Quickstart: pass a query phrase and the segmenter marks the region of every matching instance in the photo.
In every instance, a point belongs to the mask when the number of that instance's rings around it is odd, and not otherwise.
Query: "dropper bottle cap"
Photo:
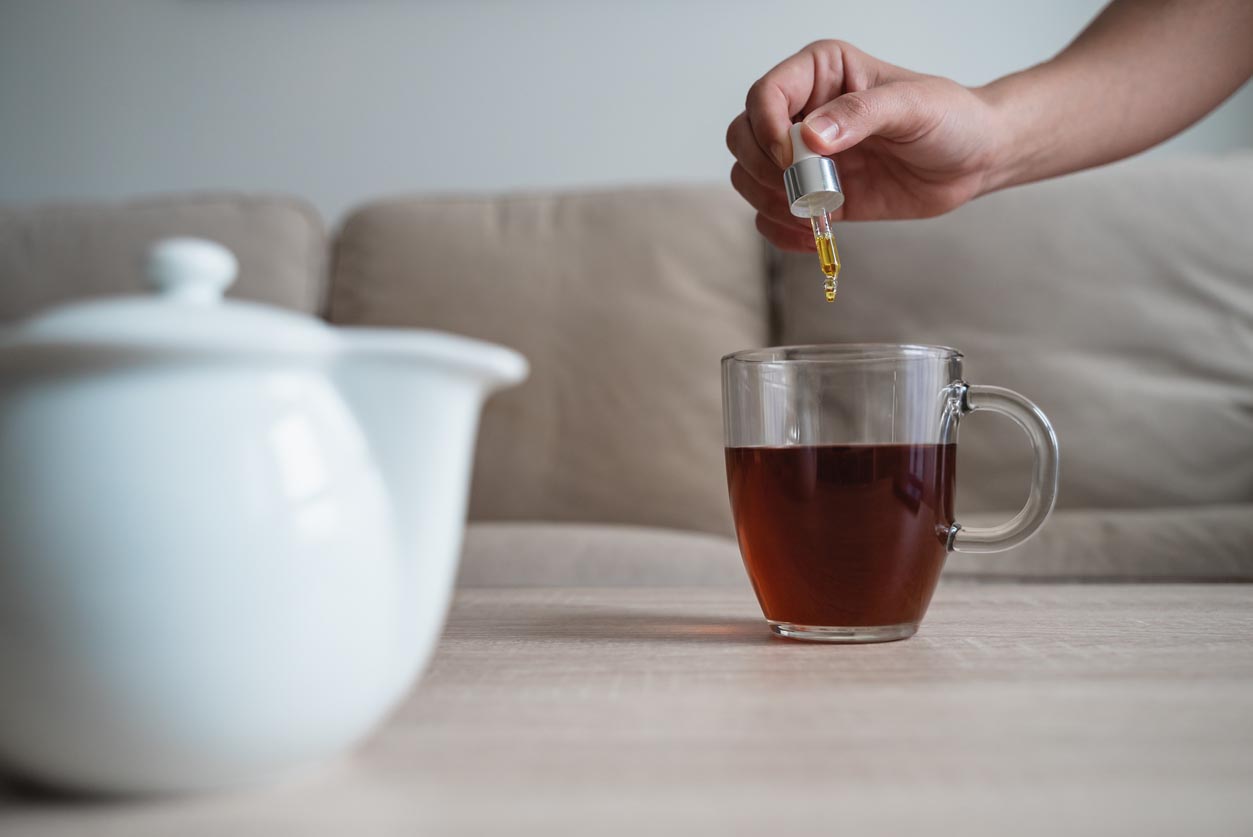
[[[790,211],[796,217],[809,218],[836,211],[843,203],[844,199],[834,161],[818,154],[808,147],[802,136],[802,123],[791,125],[790,134],[794,161],[783,174]]]

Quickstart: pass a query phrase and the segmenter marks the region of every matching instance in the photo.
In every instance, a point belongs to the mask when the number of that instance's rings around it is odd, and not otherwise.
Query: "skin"
[[[781,174],[791,162],[789,126],[802,118],[806,142],[815,152],[836,157],[847,202],[835,215],[838,221],[922,218],[942,214],[988,192],[1111,162],[1142,151],[1182,131],[1219,105],[1253,75],[1253,3],[1248,0],[1115,0],[1064,50],[1052,60],[977,88],[896,67],[837,39],[814,42],[772,69],[749,88],[745,109],[728,127],[727,144],[736,160],[731,173],[732,186],[757,210],[757,229],[775,245],[788,250],[814,250],[808,221],[789,214]]]

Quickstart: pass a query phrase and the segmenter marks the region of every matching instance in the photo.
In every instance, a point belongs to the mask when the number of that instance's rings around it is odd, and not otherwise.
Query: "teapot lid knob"
[[[220,300],[224,292],[236,278],[238,263],[231,251],[217,242],[198,238],[181,237],[164,239],[156,243],[149,249],[145,271],[148,283],[162,297],[175,301],[212,305]]]

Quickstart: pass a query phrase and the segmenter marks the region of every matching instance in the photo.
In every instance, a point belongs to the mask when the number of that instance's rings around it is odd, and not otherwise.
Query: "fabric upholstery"
[[[1201,508],[1099,511],[1062,509],[1031,541],[1009,552],[989,555],[950,553],[943,577],[1002,579],[1208,581],[1253,580],[1253,556],[1236,523],[1253,515],[1253,506],[1215,506]],[[474,523],[468,526],[458,584],[465,586],[608,586],[749,585],[734,539],[698,533],[640,527],[579,524],[509,523]],[[1001,515],[972,515],[967,522],[974,524],[999,522]]]
[[[471,516],[501,522],[470,525],[461,582],[468,584],[746,584],[731,529],[722,458],[718,358],[727,351],[772,343],[883,340],[950,344],[966,351],[968,380],[1014,387],[1038,402],[1056,423],[1062,449],[1060,509],[1037,537],[1008,554],[950,556],[946,573],[1005,578],[1253,579],[1253,191],[1253,154],[1220,159],[1156,158],[990,196],[948,216],[921,222],[839,225],[845,268],[837,304],[824,303],[813,255],[781,257],[772,285],[748,209],[727,189],[682,189],[490,198],[403,200],[368,205],[348,219],[339,242],[329,318],[336,322],[440,328],[511,345],[528,355],[535,371],[527,385],[494,398],[484,415]],[[153,239],[177,233],[220,240],[240,256],[243,275],[231,294],[308,311],[319,309],[324,241],[320,220],[304,203],[283,198],[192,195],[120,203],[0,209],[0,323],[70,297],[137,291],[142,250]],[[957,517],[966,526],[997,522],[1022,501],[1029,463],[1025,439],[1008,421],[976,414],[963,421]]]
[[[494,586],[600,586],[735,585],[748,583],[736,542],[730,537],[669,529],[619,525],[521,522],[481,522],[468,525],[458,585],[471,587]]]
[[[142,260],[148,244],[163,237],[186,235],[210,238],[230,248],[240,261],[240,276],[228,295],[310,312],[319,310],[326,242],[322,221],[306,203],[288,198],[223,195],[173,195],[113,204],[86,203],[27,207],[0,207],[0,322],[18,319],[39,309],[79,297],[141,292],[142,288]]]
[[[837,232],[845,267],[836,304],[824,303],[813,255],[783,256],[776,286],[783,343],[880,341],[945,344],[965,351],[967,380],[1010,387],[1035,400],[1054,422],[1061,446],[1060,509],[1102,510],[1242,506],[1253,502],[1253,164],[1253,153],[1220,158],[1144,160],[987,196],[945,217],[913,222],[839,225]],[[976,414],[964,420],[959,451],[959,517],[963,513],[1017,508],[1025,496],[1030,454],[1024,435],[1007,420]],[[1134,553],[1147,547],[1134,526],[1103,530],[1093,518],[1089,533],[1110,548]],[[1212,516],[1214,526],[1232,526],[1245,552],[1253,553],[1253,514],[1237,512]],[[1197,529],[1195,541],[1171,537],[1183,569],[1212,538]],[[1142,523],[1156,521],[1146,510]]]
[[[711,532],[730,533],[722,448],[719,359],[726,352],[762,344],[767,338],[765,252],[746,207],[729,190],[688,188],[500,198],[416,199],[372,204],[349,217],[339,237],[328,316],[334,323],[435,328],[498,342],[522,351],[533,365],[530,381],[495,398],[484,413],[470,511],[472,519],[588,521],[663,526]]]
[[[1200,581],[1253,580],[1253,540],[1249,524],[1253,517],[1253,504],[1134,509],[1064,509],[1056,511],[1040,531],[1025,544],[1000,554],[950,553],[945,573],[1019,579],[1050,579]],[[963,525],[988,525],[1005,521],[1007,513],[957,515]]]

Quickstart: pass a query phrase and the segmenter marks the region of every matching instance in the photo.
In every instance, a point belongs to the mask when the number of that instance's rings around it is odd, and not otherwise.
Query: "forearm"
[[[1073,43],[1051,61],[1004,78],[976,91],[992,107],[998,132],[995,157],[984,192],[1104,164],[1134,154],[1171,137],[1201,118],[1241,86],[1253,72],[1253,3],[1248,0],[1114,0]]]

